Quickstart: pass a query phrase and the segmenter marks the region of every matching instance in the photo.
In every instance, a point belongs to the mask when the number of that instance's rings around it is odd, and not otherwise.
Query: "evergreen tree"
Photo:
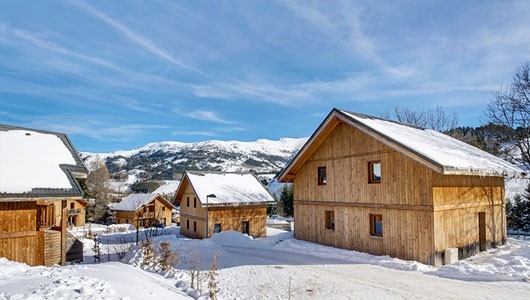
[[[293,216],[294,214],[294,200],[293,185],[284,185],[280,196],[279,203],[281,207],[281,211],[283,216]]]
[[[511,229],[520,232],[518,231],[530,232],[530,183],[523,195],[516,195],[512,201],[506,204],[507,218],[507,226]]]

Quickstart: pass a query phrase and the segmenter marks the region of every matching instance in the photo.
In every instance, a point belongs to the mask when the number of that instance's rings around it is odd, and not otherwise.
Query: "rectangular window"
[[[197,199],[198,198],[194,197],[194,208],[196,208],[197,204]]]
[[[196,221],[194,221],[193,224],[193,230],[196,231],[197,231]]]
[[[325,185],[327,184],[326,167],[318,167],[318,185]]]
[[[187,197],[187,207],[190,207],[190,199],[191,198]]]
[[[188,220],[187,218],[186,223],[186,229],[188,229],[189,231],[190,227],[189,218]]]
[[[245,234],[250,235],[249,221],[243,221],[242,224],[242,233]]]
[[[334,230],[335,228],[334,215],[334,211],[325,211],[325,225],[326,229],[329,229]]]
[[[371,236],[382,237],[383,235],[383,228],[382,215],[378,214],[371,214],[369,215],[370,219],[370,234]]]
[[[368,163],[369,175],[369,183],[380,183],[381,181],[381,165],[380,161],[374,161]]]
[[[221,225],[220,223],[216,223],[215,225],[214,223],[214,233],[218,233],[221,232]]]

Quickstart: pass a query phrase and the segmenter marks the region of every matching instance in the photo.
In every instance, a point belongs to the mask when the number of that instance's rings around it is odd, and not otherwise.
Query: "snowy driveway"
[[[255,247],[249,244],[233,244],[223,243],[221,246],[225,254],[220,260],[224,268],[220,271],[221,293],[224,299],[392,299],[530,299],[530,284],[523,282],[508,281],[490,282],[468,281],[449,279],[414,271],[406,271],[363,263],[356,263],[351,260],[337,256],[326,256],[316,251],[314,255],[311,248],[304,253],[298,253],[272,247]]]

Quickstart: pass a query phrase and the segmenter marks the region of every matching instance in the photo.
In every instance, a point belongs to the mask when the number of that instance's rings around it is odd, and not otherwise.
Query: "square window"
[[[326,167],[318,167],[318,185],[325,185],[327,184]]]
[[[378,214],[370,214],[370,234],[371,236],[382,237],[383,233],[383,228],[382,215]]]
[[[216,223],[215,225],[214,223],[214,233],[218,233],[221,232],[221,225],[220,223]]]
[[[374,161],[368,163],[369,175],[369,183],[380,183],[381,181],[381,165],[380,161]]]
[[[325,211],[325,225],[326,229],[329,229],[334,230],[335,228],[334,215],[334,211]]]

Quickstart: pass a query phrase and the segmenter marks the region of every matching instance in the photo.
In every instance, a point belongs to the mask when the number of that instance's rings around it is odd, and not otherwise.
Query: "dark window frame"
[[[214,226],[214,234],[217,233],[221,232],[222,231],[222,227],[220,223],[215,223]]]
[[[326,185],[327,183],[327,167],[325,166],[321,166],[317,168],[318,184],[319,185]]]
[[[382,177],[381,161],[372,161],[368,162],[368,183],[372,184],[377,183],[381,183]],[[376,166],[379,166],[379,176],[376,175],[374,171],[374,167]]]
[[[325,213],[325,228],[331,230],[335,230],[335,224],[334,211],[330,210],[326,210]]]
[[[370,236],[375,237],[383,237],[383,221],[382,214],[369,214],[370,228]]]

